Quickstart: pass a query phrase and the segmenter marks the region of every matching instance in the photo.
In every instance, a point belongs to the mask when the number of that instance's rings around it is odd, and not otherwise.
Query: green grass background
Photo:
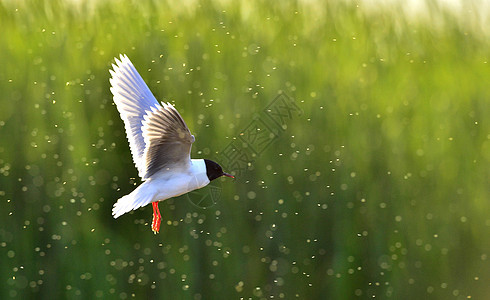
[[[454,13],[431,0],[418,14],[407,13],[405,3],[369,5],[361,1],[185,1],[179,4],[160,1],[0,1],[0,298],[139,299],[488,299],[490,292],[490,115],[489,25],[480,16],[483,1],[465,1],[461,11]],[[164,218],[160,235],[153,235],[149,226],[152,213],[150,205],[114,220],[111,215],[112,204],[139,184],[122,124],[109,91],[109,68],[118,54],[126,52],[158,100],[173,101],[196,137],[192,157],[219,160],[223,150],[281,91],[294,100],[304,113],[289,120],[285,131],[251,163],[236,181],[217,181],[222,193],[215,205],[204,209],[194,206],[186,195],[159,204]]]

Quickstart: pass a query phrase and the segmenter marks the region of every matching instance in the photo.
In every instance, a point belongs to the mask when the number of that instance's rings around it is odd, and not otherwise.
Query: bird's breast
[[[189,172],[184,172],[169,174],[168,173],[154,179],[154,183],[152,183],[157,190],[156,195],[158,199],[154,200],[164,200],[169,198],[176,197],[197,189],[201,188],[205,186],[209,183],[206,173],[195,173],[188,171]]]

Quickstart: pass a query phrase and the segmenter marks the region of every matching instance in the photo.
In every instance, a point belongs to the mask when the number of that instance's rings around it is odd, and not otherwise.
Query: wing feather
[[[169,103],[159,104],[129,59],[126,55],[120,55],[120,59],[115,59],[116,64],[112,65],[113,69],[110,73],[112,77],[110,80],[114,101],[124,123],[133,159],[141,178],[145,180],[164,168],[184,167],[190,164],[190,152],[194,137],[190,132],[184,120],[175,108]]]
[[[169,103],[162,103],[162,106],[153,109],[145,117],[143,124],[143,133],[145,144],[148,145],[144,154],[146,168],[145,180],[157,172],[163,169],[167,169],[187,167],[191,163],[190,156],[191,146],[195,139],[177,110]]]
[[[113,69],[110,73],[112,77],[110,80],[111,86],[111,91],[114,95],[113,99],[124,123],[134,163],[138,170],[140,177],[144,177],[146,172],[146,168],[143,157],[146,147],[142,133],[142,123],[147,113],[154,108],[161,107],[129,59],[126,55],[120,55],[120,59],[115,59],[116,64],[112,65]]]

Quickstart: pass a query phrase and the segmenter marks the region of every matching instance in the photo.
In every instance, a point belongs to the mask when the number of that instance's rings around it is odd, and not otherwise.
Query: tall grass
[[[0,3],[0,219],[0,298],[40,298],[271,299],[351,299],[355,298],[432,299],[483,299],[490,293],[490,281],[489,124],[490,73],[488,32],[477,12],[478,2],[465,2],[465,13],[457,14],[430,1],[423,15],[402,13],[402,5],[373,7],[353,2],[192,1],[181,4],[153,1],[25,1]],[[238,142],[253,118],[265,118],[264,110],[281,92],[293,99],[303,113],[287,120],[287,127],[240,175],[238,181],[217,181],[221,194],[215,205],[204,209],[192,205],[192,194],[160,203],[164,221],[160,235],[154,236],[149,227],[151,208],[147,207],[115,220],[111,217],[112,204],[139,184],[123,128],[109,90],[109,69],[118,53],[127,53],[157,98],[174,103],[197,138],[191,155],[223,161],[223,151],[231,141]]]

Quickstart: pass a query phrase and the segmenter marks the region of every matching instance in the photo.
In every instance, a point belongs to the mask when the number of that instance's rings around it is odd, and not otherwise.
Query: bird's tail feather
[[[114,205],[112,210],[112,214],[115,219],[122,215],[126,213],[148,204],[152,201],[153,196],[149,193],[145,193],[145,188],[141,188],[145,185],[143,184],[136,189],[131,193],[119,199]]]

